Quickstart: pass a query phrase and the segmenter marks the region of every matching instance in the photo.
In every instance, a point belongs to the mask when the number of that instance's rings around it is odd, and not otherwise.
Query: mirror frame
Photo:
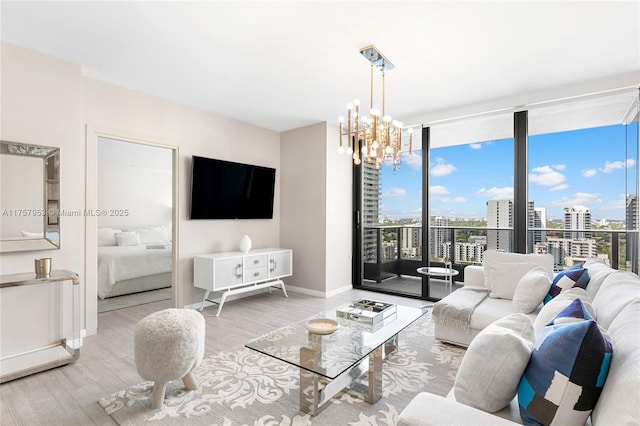
[[[0,141],[0,155],[27,156],[41,159],[43,166],[43,205],[42,209],[43,225],[42,229],[43,237],[30,239],[8,239],[0,240],[0,253],[46,250],[53,250],[60,249],[60,226],[59,222],[60,202],[60,148],[5,141]],[[57,233],[57,238],[52,238],[52,233]]]

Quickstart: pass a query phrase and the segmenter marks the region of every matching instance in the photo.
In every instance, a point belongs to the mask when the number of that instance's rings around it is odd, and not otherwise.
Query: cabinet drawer
[[[268,269],[266,266],[261,268],[254,268],[245,270],[244,277],[244,282],[246,283],[258,281],[263,280],[268,278]]]
[[[245,269],[261,268],[267,266],[268,255],[264,254],[265,255],[256,255],[246,256],[244,259]]]
[[[243,283],[242,258],[235,258],[231,259],[215,260],[214,277],[214,288],[220,288],[235,284]]]

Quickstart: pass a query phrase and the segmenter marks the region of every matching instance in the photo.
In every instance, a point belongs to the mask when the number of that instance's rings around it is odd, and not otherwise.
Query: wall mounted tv
[[[196,156],[192,156],[191,200],[190,219],[273,219],[274,188],[276,170],[272,168],[226,161]]]

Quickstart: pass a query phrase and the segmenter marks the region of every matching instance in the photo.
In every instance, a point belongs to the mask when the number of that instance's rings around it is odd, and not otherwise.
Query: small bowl
[[[305,324],[305,328],[311,333],[315,334],[326,335],[330,334],[336,331],[338,327],[338,322],[334,320],[321,318],[322,319],[314,319],[310,320]]]

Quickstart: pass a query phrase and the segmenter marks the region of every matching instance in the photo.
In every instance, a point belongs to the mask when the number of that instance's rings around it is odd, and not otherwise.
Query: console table
[[[7,355],[0,359],[0,383],[2,383],[49,369],[71,363],[79,357],[80,337],[80,318],[76,292],[79,287],[79,278],[77,273],[67,270],[53,270],[48,277],[37,277],[35,273],[28,273],[4,275],[0,275],[0,289],[34,285],[60,283],[60,320],[58,326],[62,337],[57,343],[19,353]],[[70,313],[63,308],[66,293],[63,287],[64,282],[71,282],[70,296],[71,298]],[[3,324],[3,328],[12,326],[10,324]],[[50,327],[47,322],[43,327]]]
[[[219,305],[215,316],[219,316],[225,301],[229,296],[249,292],[259,289],[277,287],[281,288],[286,298],[287,296],[284,282],[280,279],[292,275],[292,250],[276,248],[255,249],[247,253],[237,251],[194,256],[194,286],[206,290],[200,310],[204,308],[205,300]],[[210,293],[223,291],[219,302],[208,299]]]

